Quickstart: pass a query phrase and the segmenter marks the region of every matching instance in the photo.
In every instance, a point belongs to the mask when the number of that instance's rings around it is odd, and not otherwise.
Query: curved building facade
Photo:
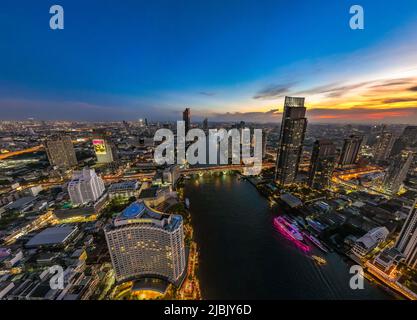
[[[160,213],[149,207],[142,201],[133,203],[128,207],[114,220],[112,225],[107,226],[105,230],[105,235],[117,281],[119,282],[144,277],[155,277],[162,278],[170,282],[174,283],[179,280],[186,267],[185,248],[184,244],[183,221],[181,215],[171,215]]]

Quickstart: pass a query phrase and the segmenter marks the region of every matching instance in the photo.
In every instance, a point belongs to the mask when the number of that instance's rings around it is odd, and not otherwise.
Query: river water
[[[311,252],[305,253],[281,235],[273,228],[272,221],[273,216],[278,214],[278,208],[271,209],[269,203],[248,181],[240,180],[234,175],[205,175],[186,180],[184,188],[185,197],[189,198],[195,237],[200,249],[200,262],[198,274],[204,299],[392,299],[392,296],[376,285],[365,280],[364,290],[352,290],[349,285],[350,276],[349,270],[351,263],[335,253],[325,254],[314,248]],[[328,261],[323,267],[318,265],[311,259],[310,254],[320,255]]]

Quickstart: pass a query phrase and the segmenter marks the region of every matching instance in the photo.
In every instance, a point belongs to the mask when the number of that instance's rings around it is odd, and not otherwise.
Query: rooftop
[[[182,217],[179,215],[173,215],[165,214],[147,206],[143,200],[135,201],[126,208],[115,218],[114,222],[114,226],[117,227],[123,225],[134,223],[150,223],[165,229],[170,230],[175,229],[182,220]]]
[[[26,243],[26,247],[46,246],[50,246],[57,245],[61,244],[68,240],[78,229],[76,226],[68,226],[65,225],[61,226],[48,228],[44,230],[37,234],[33,237]]]

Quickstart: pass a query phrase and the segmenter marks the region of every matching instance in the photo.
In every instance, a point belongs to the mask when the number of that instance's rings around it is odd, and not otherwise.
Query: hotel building
[[[183,218],[179,215],[170,215],[158,212],[148,206],[142,201],[138,201],[133,203],[123,211],[119,216],[114,219],[113,223],[105,228],[105,235],[117,281],[121,282],[129,280],[147,277],[154,278],[161,278],[175,284],[182,276],[186,268],[186,263],[183,228]]]

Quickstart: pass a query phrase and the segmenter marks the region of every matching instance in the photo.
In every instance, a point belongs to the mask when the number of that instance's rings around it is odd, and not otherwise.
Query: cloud
[[[282,114],[278,109],[270,109],[269,111],[263,112],[235,112],[217,113],[211,114],[209,120],[212,121],[225,121],[236,122],[240,121],[253,122],[265,123],[270,122],[279,122],[281,118]]]
[[[216,94],[213,92],[200,91],[200,92],[197,93],[204,96],[213,96]]]
[[[267,87],[257,92],[253,97],[253,99],[262,100],[272,100],[283,97],[283,95],[289,92],[293,84],[292,83],[290,84],[286,84],[270,85]]]
[[[417,102],[417,97],[412,97],[408,98],[404,97],[406,98],[398,98],[386,99],[382,101],[382,102],[386,104],[390,104],[404,102]]]

